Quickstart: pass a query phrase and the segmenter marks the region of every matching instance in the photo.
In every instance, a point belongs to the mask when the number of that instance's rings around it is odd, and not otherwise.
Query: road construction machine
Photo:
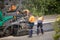
[[[4,11],[1,10],[4,9],[6,7],[3,5],[3,6],[0,6],[1,9],[0,9],[0,37],[2,37],[2,36],[9,36],[9,35],[13,35],[13,36],[22,36],[22,35],[25,35],[28,34],[28,30],[27,29],[28,29],[28,25],[30,25],[28,24],[28,19],[26,16],[22,11],[19,11],[19,13],[17,13],[15,10],[14,12],[11,12],[11,9],[10,12],[5,12],[5,15],[3,15],[3,13]],[[2,2],[1,5],[2,5]],[[4,7],[3,6],[4,6]],[[16,8],[15,9],[16,9]]]

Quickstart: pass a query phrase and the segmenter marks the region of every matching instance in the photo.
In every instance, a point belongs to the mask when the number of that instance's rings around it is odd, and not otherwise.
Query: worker
[[[15,10],[16,8],[15,4],[14,6],[13,4],[11,7],[11,10]]]
[[[39,29],[41,29],[41,33],[43,34],[44,33],[43,30],[43,24],[42,24],[44,20],[44,17],[42,16],[38,18],[37,25],[37,34],[38,36],[40,32]]]
[[[33,29],[34,24],[35,20],[35,17],[32,15],[30,15],[29,20],[29,37],[32,37]]]
[[[23,13],[28,17],[30,15],[30,11],[28,9],[24,9],[26,10],[23,10]]]
[[[9,11],[13,11],[17,8],[16,7],[15,5],[11,5],[11,8],[10,6]]]

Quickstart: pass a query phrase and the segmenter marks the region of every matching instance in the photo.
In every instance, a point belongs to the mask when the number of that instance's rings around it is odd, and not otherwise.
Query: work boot
[[[42,28],[41,30],[41,34],[44,34],[44,32]]]

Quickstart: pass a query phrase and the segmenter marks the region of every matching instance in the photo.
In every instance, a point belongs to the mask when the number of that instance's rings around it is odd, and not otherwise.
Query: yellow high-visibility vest
[[[44,21],[44,17],[42,16],[37,19],[43,21]]]
[[[35,17],[34,16],[30,16],[29,21],[30,22],[32,23],[35,22]]]

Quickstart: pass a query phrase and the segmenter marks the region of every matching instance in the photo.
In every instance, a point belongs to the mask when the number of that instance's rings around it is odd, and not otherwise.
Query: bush
[[[54,40],[59,40],[60,36],[60,34],[56,34],[54,37]]]
[[[59,40],[60,36],[60,16],[58,16],[55,23],[54,24],[54,29],[56,33],[54,36],[54,40]]]

